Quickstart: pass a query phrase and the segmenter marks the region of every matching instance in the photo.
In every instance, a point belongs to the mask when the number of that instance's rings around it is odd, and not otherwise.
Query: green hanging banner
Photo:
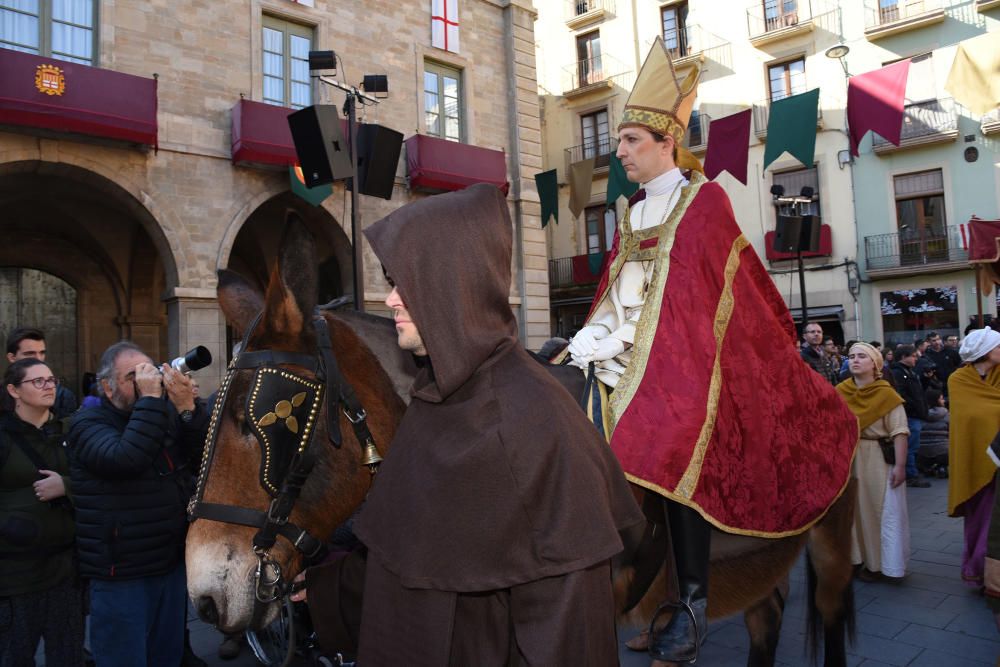
[[[767,130],[766,145],[763,168],[765,169],[784,152],[786,151],[809,169],[813,166],[816,145],[819,89],[814,90],[771,102]]]
[[[558,225],[558,191],[557,172],[555,168],[548,171],[537,173],[535,177],[536,188],[539,196],[541,207],[541,225],[543,229],[548,223],[550,217],[553,217]]]
[[[624,196],[629,199],[638,189],[639,185],[628,180],[624,169],[620,160],[616,155],[612,154],[610,158],[609,172],[606,202],[609,208],[615,206],[617,200],[619,196]]]
[[[301,174],[300,167],[296,166],[289,166],[290,188],[292,192],[313,206],[318,206],[328,197],[332,194],[332,185],[328,184],[322,185],[312,188],[307,187]]]

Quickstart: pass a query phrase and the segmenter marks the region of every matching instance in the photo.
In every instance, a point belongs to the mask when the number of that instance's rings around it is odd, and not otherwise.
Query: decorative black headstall
[[[255,575],[255,622],[264,612],[263,606],[281,599],[288,592],[280,567],[268,554],[281,534],[308,558],[316,558],[324,547],[322,542],[289,521],[290,514],[316,459],[316,449],[312,446],[316,421],[326,398],[328,438],[336,448],[342,445],[338,406],[342,406],[364,450],[364,462],[374,475],[381,460],[366,421],[366,413],[360,405],[352,388],[342,376],[333,353],[325,319],[317,312],[313,318],[318,350],[315,354],[269,350],[245,351],[251,335],[262,317],[260,313],[245,333],[238,355],[231,363],[217,395],[209,426],[196,491],[188,506],[189,520],[204,519],[259,528],[253,539],[253,549],[259,561]],[[261,448],[260,485],[273,498],[267,511],[203,501],[205,486],[217,444],[219,423],[234,376],[241,370],[255,371],[245,405],[246,419]],[[289,365],[302,367],[315,377],[309,377],[289,369]]]

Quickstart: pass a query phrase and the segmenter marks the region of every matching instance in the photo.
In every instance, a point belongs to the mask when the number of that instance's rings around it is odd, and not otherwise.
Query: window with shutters
[[[610,247],[617,222],[615,208],[608,209],[605,205],[586,207],[584,217],[586,226],[587,254],[606,252]]]
[[[578,86],[585,86],[604,80],[603,69],[601,59],[601,47],[599,30],[576,37],[578,69]]]
[[[87,65],[95,65],[97,60],[96,0],[0,0],[0,47]]]
[[[609,129],[609,120],[608,113],[606,109],[591,113],[581,115],[582,155],[584,159],[595,158],[595,168],[608,166],[611,152],[611,139]]]
[[[806,91],[805,66],[805,58],[798,59],[768,66],[769,84],[769,100],[774,102]]]
[[[899,232],[900,259],[902,264],[925,263],[929,260],[942,260],[948,257],[948,238],[946,226],[943,174],[940,169],[895,176],[894,185],[897,225]]]
[[[313,39],[313,28],[265,15],[263,21],[262,57],[263,61],[263,101],[272,104],[296,108],[301,108],[312,104],[312,86],[308,62],[308,54],[312,47]]]
[[[462,77],[461,70],[436,63],[426,62],[424,70],[424,109],[426,130],[427,134],[453,141],[464,141]]]
[[[689,55],[689,49],[687,29],[688,2],[680,2],[662,8],[661,12],[662,34],[665,45],[672,59],[679,59]]]

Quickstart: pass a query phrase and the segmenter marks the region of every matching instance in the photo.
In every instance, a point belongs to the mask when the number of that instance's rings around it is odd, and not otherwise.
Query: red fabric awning
[[[418,134],[406,139],[406,158],[410,187],[434,191],[451,191],[460,190],[477,183],[491,183],[507,194],[509,190],[506,161],[504,152]]]
[[[157,79],[141,77],[105,69],[0,48],[0,124],[79,134],[157,147]]]
[[[248,163],[280,166],[281,167],[293,166],[297,161],[296,153],[286,117],[295,109],[244,99],[240,99],[231,111],[232,160],[234,164],[244,164]]]
[[[827,257],[832,256],[832,238],[831,227],[826,224],[822,224],[820,228],[819,243],[819,250],[816,252],[801,252],[803,258]],[[796,253],[786,253],[775,251],[773,247],[775,231],[770,231],[765,234],[765,247],[766,259],[771,262],[796,259]]]

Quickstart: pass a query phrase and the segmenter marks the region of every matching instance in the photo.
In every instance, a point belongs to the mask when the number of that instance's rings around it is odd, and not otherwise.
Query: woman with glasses
[[[0,565],[0,665],[32,665],[39,640],[44,637],[46,665],[82,667],[84,628],[83,591],[77,578],[74,557],[74,520],[68,496],[69,464],[63,441],[63,423],[53,418],[51,410],[56,398],[58,382],[45,362],[30,358],[12,363],[5,374],[0,392]]]

